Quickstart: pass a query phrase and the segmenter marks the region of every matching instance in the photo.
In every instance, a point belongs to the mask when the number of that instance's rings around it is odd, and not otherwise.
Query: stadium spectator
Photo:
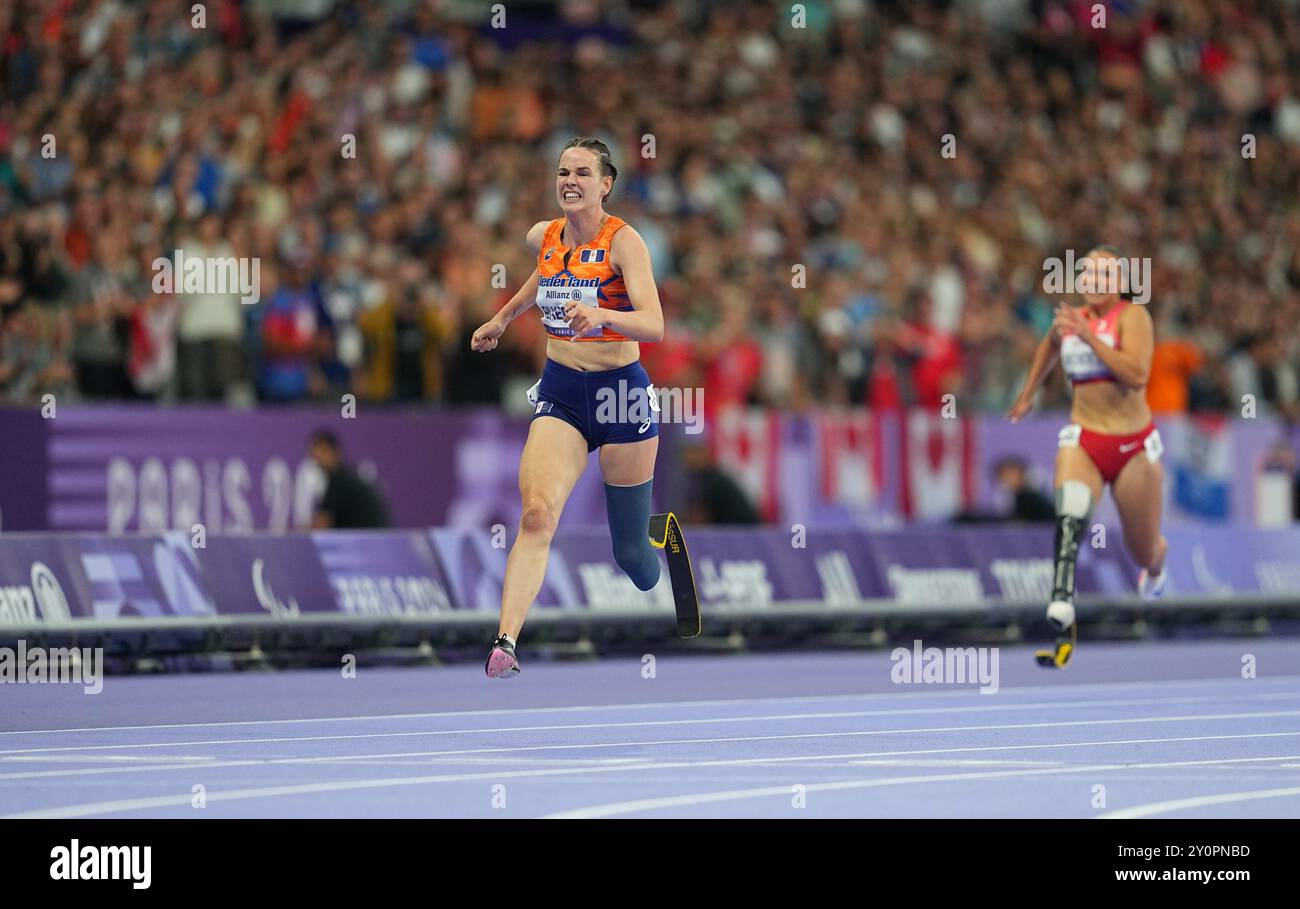
[[[711,456],[707,445],[692,445],[685,448],[682,456],[687,475],[688,491],[684,501],[691,503],[684,520],[693,524],[754,525],[761,523],[760,515],[754,505],[735,479],[718,465]]]
[[[181,292],[184,275],[174,274],[178,310],[177,339],[181,399],[207,401],[223,400],[232,386],[241,380],[244,372],[242,343],[245,323],[243,308],[237,288],[229,288],[227,292],[220,292],[215,288],[205,288],[206,292],[192,293]],[[195,230],[187,236],[180,247],[184,260],[203,262],[209,258],[225,260],[235,256],[230,244],[223,236],[223,226],[220,216],[210,212],[200,217]],[[188,179],[182,172],[177,179]],[[173,258],[163,251],[162,258]]]
[[[309,449],[310,456],[326,475],[326,488],[314,514],[312,527],[319,529],[352,529],[385,528],[390,526],[388,507],[380,491],[343,460],[340,444],[336,436],[328,430],[322,429],[312,433]]]
[[[322,364],[330,349],[329,320],[316,286],[311,279],[311,271],[307,260],[300,258],[290,266],[286,282],[277,286],[258,315],[261,344],[258,383],[261,398],[266,401],[291,402],[323,397],[329,385]],[[274,286],[278,278],[264,269],[262,275],[264,287],[268,279]]]
[[[1054,522],[1056,518],[1056,509],[1052,498],[1029,484],[1028,466],[1023,459],[1015,457],[1001,459],[996,465],[994,471],[998,484],[1011,500],[1011,507],[1004,520],[1015,522]]]
[[[977,508],[968,509],[956,515],[953,520],[960,524],[1014,523],[1053,523],[1056,518],[1056,509],[1052,498],[1029,483],[1029,466],[1023,458],[1016,456],[1001,458],[994,466],[993,475],[1002,496],[1008,503],[1007,510],[998,512]]]
[[[1147,400],[1153,414],[1180,414],[1189,412],[1191,397],[1192,381],[1205,363],[1204,354],[1192,340],[1175,331],[1172,325],[1166,322],[1155,343],[1147,389]]]
[[[127,370],[127,354],[130,336],[131,315],[143,290],[133,286],[124,268],[130,261],[124,259],[124,245],[116,234],[100,233],[92,241],[93,252],[87,266],[75,274],[73,317],[75,324],[73,336],[73,353],[79,390],[85,399],[108,398],[122,399],[135,396]]]
[[[357,319],[369,352],[365,382],[365,395],[372,400],[412,401],[441,398],[443,374],[442,359],[450,330],[443,313],[427,291],[422,292],[422,270],[416,266],[405,282],[395,278],[387,283],[383,302],[361,314]]]

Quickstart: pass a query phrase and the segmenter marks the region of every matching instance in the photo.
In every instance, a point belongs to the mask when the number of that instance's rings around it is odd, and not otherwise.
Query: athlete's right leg
[[[587,466],[588,454],[585,438],[573,425],[557,417],[541,416],[533,420],[520,462],[519,484],[523,508],[517,537],[508,557],[502,596],[502,608],[499,632],[516,641],[528,611],[544,580],[551,541],[562,510],[577,481]]]
[[[1165,582],[1164,564],[1168,548],[1167,539],[1161,534],[1161,522],[1164,492],[1164,471],[1159,461],[1139,453],[1124,466],[1112,485],[1112,495],[1118,510],[1126,546],[1134,561],[1140,566],[1139,593],[1146,599],[1154,599],[1162,594]]]
[[[1102,475],[1085,450],[1077,445],[1062,444],[1057,454],[1054,487],[1057,516],[1055,536],[1052,602],[1047,616],[1062,632],[1074,624],[1075,573],[1079,545],[1087,531],[1087,523],[1103,492],[1104,482]]]

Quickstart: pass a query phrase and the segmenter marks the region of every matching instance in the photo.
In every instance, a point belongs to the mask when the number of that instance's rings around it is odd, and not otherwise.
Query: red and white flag
[[[710,445],[712,456],[719,466],[731,474],[756,505],[764,521],[775,521],[778,513],[778,470],[781,439],[778,411],[734,406],[720,409],[714,422]]]
[[[905,413],[901,440],[902,500],[904,514],[911,519],[933,519],[948,518],[972,505],[974,497],[974,452],[972,425],[965,417],[946,418],[934,411],[913,410]]]
[[[820,411],[817,416],[819,451],[819,486],[823,501],[858,507],[869,507],[877,502],[883,482],[883,462],[879,421],[865,408]]]

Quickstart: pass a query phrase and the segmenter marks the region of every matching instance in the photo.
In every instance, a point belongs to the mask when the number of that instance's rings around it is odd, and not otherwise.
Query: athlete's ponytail
[[[588,137],[575,137],[564,146],[561,152],[574,147],[585,149],[593,153],[597,158],[600,164],[602,178],[608,176],[612,178],[611,191],[602,196],[601,202],[603,206],[611,193],[612,195],[613,182],[617,181],[618,171],[612,161],[611,154],[608,146],[599,139]]]

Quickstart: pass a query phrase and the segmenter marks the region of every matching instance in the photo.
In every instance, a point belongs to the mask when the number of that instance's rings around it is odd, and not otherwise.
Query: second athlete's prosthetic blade
[[[1066,628],[1059,630],[1054,647],[1050,650],[1040,649],[1035,652],[1035,659],[1038,665],[1047,668],[1063,669],[1068,664],[1077,644],[1077,627],[1071,611],[1070,623]],[[1051,607],[1049,607],[1049,620],[1051,620]],[[1067,604],[1052,604],[1054,607]],[[1056,620],[1051,623],[1056,626]]]
[[[1073,603],[1075,592],[1075,576],[1079,546],[1092,510],[1092,493],[1085,483],[1077,481],[1065,481],[1056,493],[1057,518],[1055,534],[1054,563],[1052,603]]]
[[[676,611],[678,635],[683,638],[690,638],[700,635],[702,628],[702,622],[691,564],[680,526],[673,512],[651,516],[649,523],[649,534],[652,545],[665,551]]]
[[[1053,650],[1040,650],[1035,653],[1036,662],[1041,666],[1052,668],[1064,668],[1068,663],[1077,645],[1077,632],[1074,606],[1075,578],[1079,546],[1092,510],[1092,493],[1085,483],[1071,480],[1063,483],[1056,493],[1056,502],[1058,515],[1054,540],[1054,566],[1052,600],[1047,610],[1047,618],[1058,634]]]

